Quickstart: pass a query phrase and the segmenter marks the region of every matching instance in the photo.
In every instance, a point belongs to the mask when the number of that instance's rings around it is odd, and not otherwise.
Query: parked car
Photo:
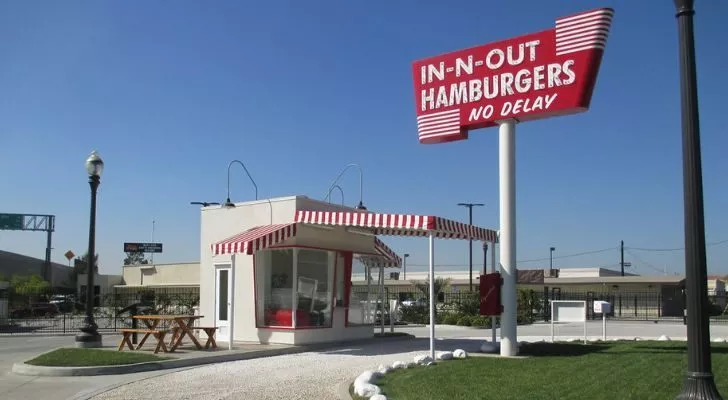
[[[74,307],[75,299],[73,295],[53,295],[50,299],[49,303],[56,305],[60,312],[65,313],[72,312]]]
[[[11,311],[10,318],[15,318],[42,317],[50,318],[54,317],[60,313],[59,307],[55,304],[49,303],[34,303],[32,304],[21,308],[17,308]]]

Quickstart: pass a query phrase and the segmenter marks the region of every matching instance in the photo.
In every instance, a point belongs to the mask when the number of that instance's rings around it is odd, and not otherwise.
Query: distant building
[[[10,280],[13,275],[38,275],[42,277],[43,268],[46,260],[10,252],[0,250],[0,273]],[[73,268],[62,264],[51,262],[51,287],[73,288],[72,275]]]

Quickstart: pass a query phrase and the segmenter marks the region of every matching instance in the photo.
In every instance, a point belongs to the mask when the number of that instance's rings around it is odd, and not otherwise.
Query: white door
[[[231,303],[232,300],[231,295],[232,283],[231,268],[228,266],[216,268],[216,275],[215,279],[216,285],[215,322],[218,328],[217,333],[217,340],[228,342],[230,338]]]

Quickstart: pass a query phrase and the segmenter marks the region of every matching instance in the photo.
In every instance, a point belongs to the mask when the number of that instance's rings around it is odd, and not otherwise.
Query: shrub
[[[407,322],[417,324],[425,324],[429,323],[429,310],[423,305],[414,304],[414,305],[401,307],[401,320]]]
[[[444,317],[443,322],[444,324],[451,325],[457,325],[459,319],[462,316],[456,313],[446,313]]]
[[[455,302],[455,308],[456,312],[460,314],[474,316],[479,315],[480,309],[480,300],[479,293],[476,292],[472,293],[461,293],[459,297]]]
[[[459,326],[471,326],[471,321],[472,317],[465,315],[463,315],[458,319],[457,324]]]
[[[491,317],[487,316],[476,316],[471,318],[471,326],[475,327],[484,328],[490,328],[491,326]]]

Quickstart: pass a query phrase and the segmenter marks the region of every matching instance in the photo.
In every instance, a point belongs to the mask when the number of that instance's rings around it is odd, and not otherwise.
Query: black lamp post
[[[473,262],[472,257],[473,259],[472,248],[472,237],[469,240],[469,280],[470,292],[473,292]],[[463,206],[468,208],[469,212],[469,224],[472,228],[472,210],[474,206],[484,206],[484,204],[478,203],[458,203],[458,206]]]
[[[356,167],[359,171],[360,200],[355,208],[361,210],[367,210],[363,203],[363,171],[360,165],[355,163],[350,163],[343,169],[337,177],[332,183],[324,199],[325,201],[329,201],[330,196],[333,189],[339,180],[343,175],[349,168]]]
[[[227,198],[223,206],[231,208],[235,207],[234,203],[231,202],[230,195],[230,171],[233,164],[237,164],[241,165],[244,170],[249,178],[255,189],[255,199],[258,200],[258,189],[257,185],[248,171],[245,165],[241,161],[237,160],[234,160],[229,163],[227,171]]]
[[[681,103],[683,163],[685,252],[687,311],[688,366],[682,390],[676,399],[685,400],[722,399],[715,385],[711,362],[709,321],[708,316],[707,275],[701,158],[696,68],[693,26],[694,0],[674,0],[678,24],[679,40]]]
[[[553,269],[553,252],[554,252],[556,248],[552,246],[551,248],[550,246],[550,263],[549,272],[551,273]]]
[[[96,269],[95,243],[96,205],[97,191],[104,165],[102,160],[96,151],[93,151],[86,161],[86,165],[91,191],[90,219],[89,232],[88,257],[86,275],[87,275],[86,290],[86,313],[83,325],[80,329],[81,332],[75,337],[76,347],[89,348],[101,347],[102,343],[102,339],[97,329],[97,325],[94,320],[93,314],[94,300],[94,276]]]

